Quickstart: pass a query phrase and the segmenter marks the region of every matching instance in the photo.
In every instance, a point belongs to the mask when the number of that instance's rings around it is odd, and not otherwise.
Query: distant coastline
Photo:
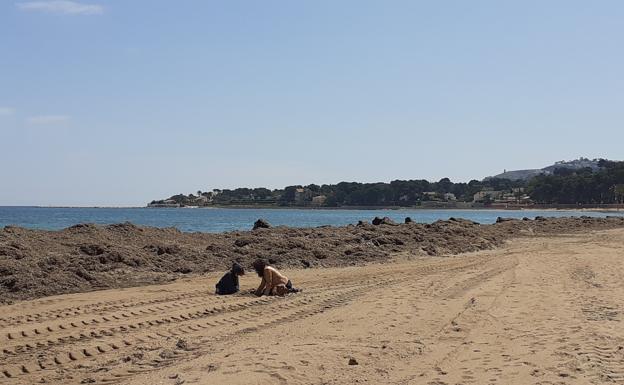
[[[348,206],[334,207],[286,206],[264,205],[216,205],[212,206],[192,206],[178,207],[182,209],[259,209],[282,210],[316,210],[327,211],[350,210],[392,210],[396,211],[431,210],[468,211],[496,211],[500,210],[517,211],[584,211],[607,212],[616,212],[624,210],[624,205],[617,205],[614,207],[588,206],[576,207],[567,207],[570,205],[560,205],[565,207],[557,207],[557,205],[545,205],[538,207],[495,207],[491,206],[485,207],[434,207],[412,206]],[[151,209],[151,207],[143,207]]]
[[[189,206],[235,208],[264,208],[367,209],[503,209],[621,209],[624,204],[624,162],[581,158],[570,162],[559,162],[539,170],[515,170],[479,181],[453,182],[447,177],[433,182],[422,179],[370,183],[352,182],[340,182],[336,184],[325,184],[293,185],[275,189],[260,187],[241,187],[233,189],[214,189],[210,191],[198,190],[188,194],[180,193],[164,199],[153,200],[146,205],[152,207],[185,207]]]
[[[529,207],[495,207],[491,206],[485,207],[434,207],[412,206],[348,206],[334,207],[286,206],[264,205],[222,205],[200,206],[166,207],[132,206],[69,206],[63,205],[59,206],[27,205],[0,205],[0,207],[15,208],[70,209],[169,209],[251,209],[274,210],[313,210],[328,211],[351,210],[390,210],[401,211],[424,210],[474,211],[494,211],[498,210],[521,211],[575,211],[612,212],[617,212],[624,211],[624,205],[584,205],[571,207],[571,205],[536,205]]]

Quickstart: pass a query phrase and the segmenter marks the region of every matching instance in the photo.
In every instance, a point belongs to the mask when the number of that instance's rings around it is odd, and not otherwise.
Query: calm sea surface
[[[466,218],[483,224],[494,223],[497,217],[523,217],[548,216],[555,217],[583,215],[601,217],[608,215],[624,215],[624,211],[607,213],[572,211],[551,211],[479,210],[338,210],[280,209],[225,209],[209,208],[203,209],[181,208],[50,208],[28,207],[0,207],[0,227],[11,225],[41,229],[61,229],[80,223],[112,224],[128,221],[137,224],[158,227],[175,227],[183,231],[219,232],[250,229],[257,218],[264,218],[274,225],[284,225],[294,227],[312,227],[324,225],[338,226],[357,223],[358,220],[371,220],[376,216],[387,216],[401,223],[407,215],[417,222],[428,223],[452,217]]]

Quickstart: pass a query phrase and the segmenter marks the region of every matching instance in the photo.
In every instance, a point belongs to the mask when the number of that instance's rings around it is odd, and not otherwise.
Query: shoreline
[[[416,257],[446,256],[496,248],[512,238],[584,232],[624,227],[624,217],[538,217],[534,219],[501,219],[495,224],[479,224],[470,220],[453,218],[428,224],[418,223],[373,225],[369,223],[330,227],[300,228],[281,226],[263,229],[220,233],[186,233],[173,228],[157,228],[124,223],[108,225],[80,224],[61,230],[38,230],[7,226],[0,231],[0,302],[9,302],[61,294],[156,284],[209,272],[227,271],[234,260],[248,268],[255,259],[262,258],[281,268],[337,267],[389,262],[394,254],[401,253]]]
[[[621,207],[607,208],[598,206],[573,208],[565,207],[556,207],[551,205],[543,207],[511,207],[507,208],[503,207],[438,207],[406,206],[353,206],[331,207],[292,206],[254,205],[225,205],[203,206],[163,207],[133,206],[41,206],[37,205],[17,206],[4,206],[0,205],[0,208],[27,208],[50,209],[218,209],[251,210],[255,209],[262,210],[295,210],[344,211],[454,211],[543,211],[596,212],[611,213],[624,212],[624,205]]]

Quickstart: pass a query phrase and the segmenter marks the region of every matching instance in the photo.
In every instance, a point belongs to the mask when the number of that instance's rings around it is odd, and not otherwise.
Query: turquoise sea
[[[322,210],[300,209],[244,209],[200,208],[54,208],[32,207],[0,207],[0,227],[11,225],[40,229],[61,229],[80,223],[112,224],[128,221],[137,224],[158,227],[174,227],[186,232],[220,232],[236,230],[249,230],[257,218],[264,218],[274,225],[284,225],[294,227],[313,227],[325,225],[339,226],[356,223],[360,220],[371,220],[376,216],[387,216],[401,223],[407,215],[417,222],[430,223],[440,219],[447,219],[451,217],[466,218],[483,224],[494,223],[497,217],[533,218],[537,216],[549,216],[554,217],[586,215],[596,217],[603,217],[609,215],[624,215],[624,211],[608,213],[577,211],[499,210],[440,210],[416,209],[386,210]]]

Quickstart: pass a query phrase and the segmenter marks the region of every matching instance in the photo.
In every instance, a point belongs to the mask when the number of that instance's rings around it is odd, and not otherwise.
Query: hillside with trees
[[[487,178],[481,181],[453,182],[446,177],[434,183],[424,180],[395,180],[388,183],[381,182],[377,183],[342,182],[335,184],[316,184],[288,186],[282,189],[253,188],[217,189],[207,192],[198,191],[189,195],[179,194],[163,200],[154,200],[147,206],[156,207],[208,206],[311,207],[457,207],[462,202],[488,206],[492,204],[513,204],[517,205],[544,204],[588,205],[622,203],[624,199],[624,162],[597,160],[596,167],[575,168],[569,166],[554,168],[548,173],[539,174],[529,179]]]
[[[599,164],[602,159],[590,159],[581,157],[581,158],[570,161],[560,161],[556,162],[552,165],[544,167],[540,169],[510,170],[506,170],[502,173],[494,176],[485,178],[485,179],[494,178],[504,179],[521,180],[527,181],[532,178],[539,175],[552,175],[556,169],[560,169],[579,170],[589,168],[595,171],[600,168]]]
[[[575,170],[564,168],[555,169],[552,175],[539,175],[528,181],[528,190],[532,199],[536,202],[550,204],[608,204],[624,202],[624,162],[601,160],[596,171],[590,168],[586,168]]]

